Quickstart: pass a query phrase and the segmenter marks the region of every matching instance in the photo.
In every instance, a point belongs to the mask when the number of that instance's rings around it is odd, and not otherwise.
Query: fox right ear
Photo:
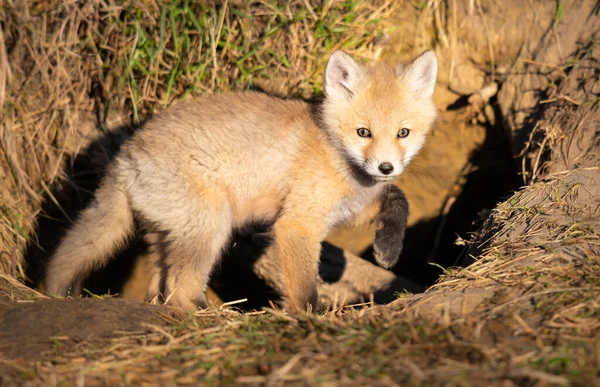
[[[325,92],[329,98],[344,99],[351,99],[356,92],[362,78],[362,68],[352,57],[341,50],[336,50],[330,57],[327,64],[325,72]]]
[[[415,92],[423,98],[432,98],[436,82],[438,65],[435,53],[430,50],[425,52],[408,64],[403,67],[404,74],[403,75],[404,79]]]

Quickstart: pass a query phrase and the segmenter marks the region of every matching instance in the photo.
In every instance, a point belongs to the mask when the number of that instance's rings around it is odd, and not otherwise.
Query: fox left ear
[[[433,51],[430,50],[425,52],[404,67],[403,73],[403,77],[410,87],[423,98],[430,98],[433,96],[437,75],[438,64],[437,59]]]
[[[343,98],[350,99],[356,92],[362,78],[362,68],[351,56],[340,50],[336,50],[330,57],[327,64],[325,72],[325,91],[328,97],[335,98]]]

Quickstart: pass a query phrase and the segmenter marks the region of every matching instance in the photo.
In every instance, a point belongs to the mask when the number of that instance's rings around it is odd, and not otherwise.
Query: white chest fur
[[[358,215],[371,203],[375,200],[382,188],[380,184],[373,187],[361,188],[356,191],[354,195],[348,196],[344,196],[333,209],[330,214],[329,223],[330,228],[342,225],[346,222],[351,221],[354,217]]]

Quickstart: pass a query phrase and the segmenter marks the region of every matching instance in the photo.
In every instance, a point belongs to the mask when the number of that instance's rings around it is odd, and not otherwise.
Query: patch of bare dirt
[[[3,359],[23,358],[28,359],[48,359],[58,355],[65,355],[74,351],[92,351],[101,349],[111,344],[111,339],[132,335],[143,335],[152,331],[148,326],[160,327],[166,325],[166,319],[160,316],[168,312],[166,308],[118,299],[108,299],[100,300],[88,298],[66,301],[61,300],[9,301],[0,300],[0,351]]]

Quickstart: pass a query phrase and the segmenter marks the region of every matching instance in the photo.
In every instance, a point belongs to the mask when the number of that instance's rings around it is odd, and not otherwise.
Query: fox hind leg
[[[165,239],[166,233],[162,232],[156,232],[150,229],[146,223],[145,228],[146,233],[144,237],[149,246],[149,250],[147,268],[150,274],[150,279],[146,293],[146,301],[155,304],[164,303],[164,296],[163,298],[164,288],[162,278],[166,277],[163,274],[164,269],[162,264],[166,256],[166,244]]]
[[[199,307],[206,308],[206,302],[205,293],[211,272],[221,256],[223,248],[230,237],[232,226],[229,208],[227,201],[204,203],[196,197],[193,202],[189,201],[185,212],[176,214],[172,213],[160,222],[156,221],[152,222],[163,230],[169,230],[161,233],[161,238],[153,243],[153,273],[146,297],[148,301],[162,302],[180,307],[187,310],[194,310]]]
[[[229,237],[231,230],[231,225],[225,221],[218,221],[212,220],[210,227],[203,227],[201,231],[194,235],[176,236],[169,238],[168,244],[165,248],[166,254],[160,265],[160,286],[166,303],[176,305],[188,310],[207,307],[205,293],[211,272],[221,256],[223,248]]]
[[[206,306],[204,294],[210,274],[231,234],[233,219],[229,195],[215,181],[215,177],[207,171],[186,164],[171,166],[156,163],[151,159],[144,158],[143,162],[138,162],[137,167],[139,171],[129,189],[132,209],[151,233],[158,236],[155,246],[153,275],[146,299],[152,300],[158,295],[158,301],[178,306],[188,310],[195,310],[199,306]]]

